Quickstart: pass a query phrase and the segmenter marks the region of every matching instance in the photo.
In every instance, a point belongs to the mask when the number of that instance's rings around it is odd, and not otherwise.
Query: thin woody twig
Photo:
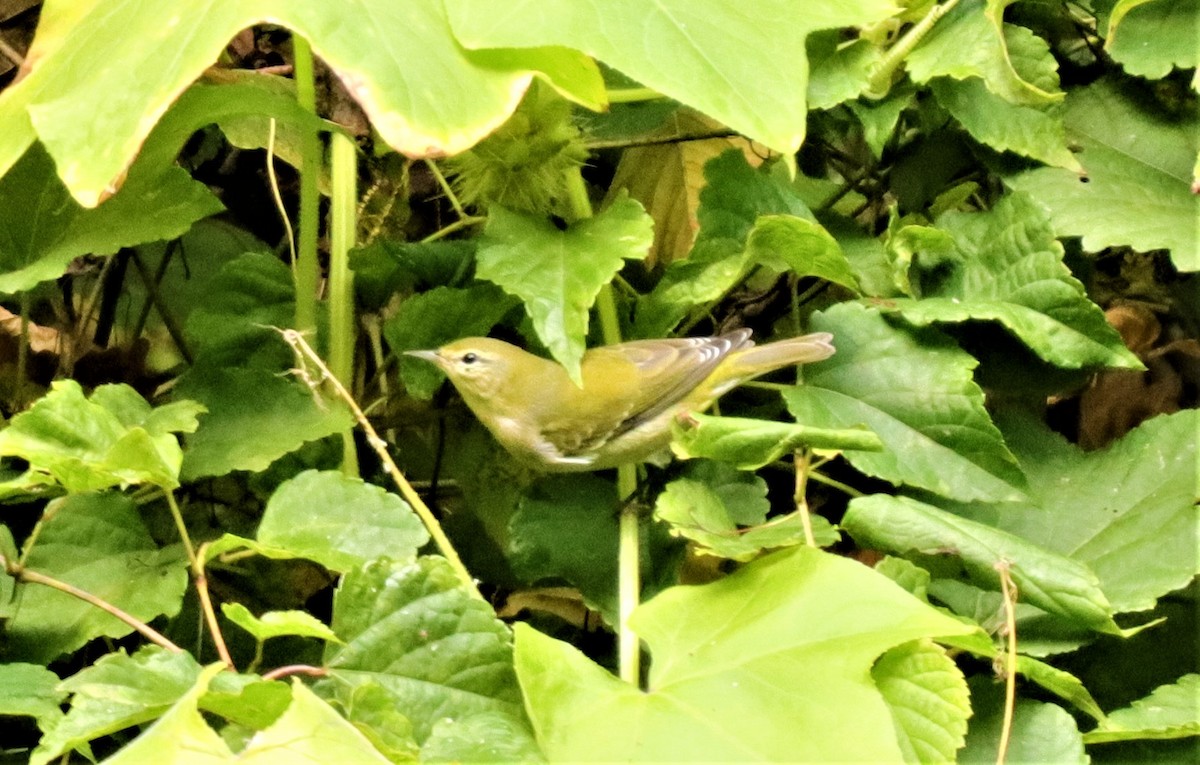
[[[1004,658],[1005,690],[1005,703],[996,764],[1002,765],[1005,761],[1012,731],[1013,718],[1015,709],[1015,681],[1017,669],[1017,639],[1015,617],[1015,608],[1017,597],[1017,589],[1011,577],[1009,561],[997,561],[994,567],[999,573],[1005,617],[1005,630],[1007,641],[1007,648]]]
[[[9,567],[9,561],[0,555],[0,564],[8,569],[8,573],[23,582],[41,584],[78,598],[102,610],[123,622],[141,634],[153,643],[173,653],[182,653],[184,650],[142,621],[114,605],[92,594],[60,580],[32,570]]]
[[[437,519],[404,476],[387,451],[385,442],[377,433],[366,416],[345,387],[330,371],[322,359],[307,342],[301,333],[294,329],[277,329],[296,354],[299,368],[292,371],[316,392],[321,381],[328,382],[338,397],[345,402],[365,434],[368,443],[375,452],[402,496],[420,517],[441,553],[451,565],[468,591],[476,597],[483,599],[473,579]],[[314,380],[307,370],[309,363],[320,372],[319,378]]]

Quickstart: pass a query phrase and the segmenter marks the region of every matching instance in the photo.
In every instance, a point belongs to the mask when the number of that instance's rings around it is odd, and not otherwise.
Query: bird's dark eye
[[[478,361],[478,357],[476,353],[472,352],[468,352],[463,355],[461,360],[465,364],[469,365],[473,364]]]

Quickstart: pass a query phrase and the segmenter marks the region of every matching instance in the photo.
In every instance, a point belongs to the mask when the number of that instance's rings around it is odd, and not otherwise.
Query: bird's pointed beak
[[[442,366],[443,360],[437,350],[412,350],[408,351],[403,351],[404,355],[412,356],[418,358],[434,363],[435,365]]]

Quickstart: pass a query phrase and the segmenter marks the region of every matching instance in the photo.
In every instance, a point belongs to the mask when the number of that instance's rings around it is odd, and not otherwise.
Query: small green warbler
[[[582,387],[576,385],[560,364],[529,353],[503,341],[487,338],[465,338],[436,349],[406,352],[440,366],[475,415],[511,454],[533,467],[550,472],[592,471],[643,460],[670,443],[672,419],[682,412],[704,410],[725,392],[751,379],[783,367],[825,359],[834,353],[830,333],[817,333],[757,346],[750,339],[750,330],[744,329],[713,337],[646,340],[628,342],[587,350],[581,360]]]

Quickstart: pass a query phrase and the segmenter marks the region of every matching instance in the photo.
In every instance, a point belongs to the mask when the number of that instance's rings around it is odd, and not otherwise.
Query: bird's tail
[[[820,361],[832,355],[835,351],[830,333],[815,333],[751,347],[734,352],[721,368],[722,376],[742,382],[778,369],[795,365]]]

